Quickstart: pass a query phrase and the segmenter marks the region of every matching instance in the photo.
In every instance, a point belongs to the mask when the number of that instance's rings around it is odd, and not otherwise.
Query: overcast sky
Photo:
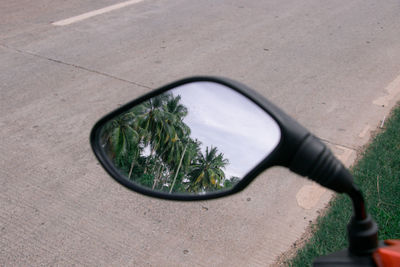
[[[206,146],[212,147],[217,147],[230,162],[225,171],[227,178],[234,176],[241,178],[246,174],[270,153],[280,141],[280,130],[278,124],[264,111],[250,100],[235,91],[217,83],[205,82],[197,82],[178,87],[172,91],[174,96],[180,95],[182,104],[188,108],[188,114],[183,121],[191,128],[191,137],[202,142],[203,145],[202,150],[204,152]]]

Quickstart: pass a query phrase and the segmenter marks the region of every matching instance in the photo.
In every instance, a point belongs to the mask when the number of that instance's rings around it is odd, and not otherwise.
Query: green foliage
[[[225,174],[223,170],[229,162],[216,147],[206,148],[204,156],[201,150],[201,142],[190,137],[191,129],[182,121],[188,113],[187,108],[180,103],[181,96],[174,96],[169,92],[164,94],[154,97],[135,107],[111,121],[104,127],[102,137],[105,148],[109,156],[122,173],[126,175],[129,179],[146,187],[167,192],[203,192],[233,186],[235,182],[225,179]]]
[[[226,179],[224,182],[224,183],[223,187],[227,189],[231,188],[237,183],[241,180],[240,179],[239,177],[231,177],[230,179]]]

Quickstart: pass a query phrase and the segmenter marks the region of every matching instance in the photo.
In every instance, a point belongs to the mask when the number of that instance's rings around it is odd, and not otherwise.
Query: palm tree
[[[178,175],[182,166],[182,162],[187,156],[187,147],[188,143],[187,141],[190,135],[190,128],[183,122],[183,118],[187,115],[187,108],[180,103],[181,97],[179,96],[174,97],[171,93],[168,96],[163,98],[164,104],[158,106],[162,115],[162,119],[161,119],[157,129],[156,142],[153,141],[153,151],[155,151],[157,156],[165,163],[170,170],[170,173],[174,173],[174,177],[172,180],[172,185],[169,191],[171,191],[175,184]],[[153,184],[153,188],[160,179],[160,174]],[[165,169],[164,165],[160,173]]]
[[[118,167],[125,171],[129,172],[129,177],[130,177],[134,163],[140,154],[141,147],[139,146],[140,136],[135,125],[135,121],[131,113],[127,113],[123,114],[105,125],[102,131],[103,146],[104,146],[107,152],[110,157]],[[128,171],[128,166],[130,167]]]
[[[224,186],[225,175],[223,170],[229,161],[223,158],[223,154],[218,152],[217,147],[206,148],[204,156],[200,150],[200,142],[190,137],[190,129],[183,121],[188,112],[187,108],[180,103],[181,99],[179,95],[175,97],[169,92],[150,99],[135,107],[108,123],[103,130],[104,145],[115,164],[127,174],[128,178],[151,188],[160,190],[167,185],[169,192],[190,190],[196,192],[200,191],[214,190]]]
[[[187,108],[180,103],[181,96],[174,97],[171,93],[165,93],[148,100],[132,109],[131,112],[136,115],[137,126],[137,130],[140,134],[140,142],[143,147],[148,147],[150,152],[149,155],[145,156],[146,160],[145,164],[144,173],[153,175],[154,179],[151,187],[154,189],[161,179],[164,172],[171,173],[168,169],[175,170],[177,165],[179,165],[179,160],[184,151],[184,147],[180,141],[190,135],[190,128],[183,122],[183,118],[187,115]]]
[[[195,192],[212,190],[220,188],[222,182],[225,178],[225,174],[223,170],[227,164],[229,164],[228,159],[224,159],[223,153],[218,153],[218,149],[212,146],[210,150],[207,146],[204,156],[201,152],[190,173],[191,181],[189,188],[190,190]]]
[[[150,154],[147,158],[145,172],[147,172],[147,168],[149,164],[150,160],[154,158],[156,151],[160,152],[162,145],[166,143],[166,139],[167,141],[173,133],[173,129],[167,124],[165,122],[172,119],[170,114],[164,111],[163,108],[167,101],[173,97],[170,93],[167,93],[151,98],[140,105],[136,108],[142,112],[137,118],[139,126],[147,135],[143,137],[142,142],[144,147],[150,147]]]
[[[188,110],[185,106],[180,103],[181,97],[181,96],[177,95],[179,96],[173,97],[173,96],[169,99],[164,107],[164,110],[169,113],[174,115],[177,119],[181,120],[187,115],[188,111]]]

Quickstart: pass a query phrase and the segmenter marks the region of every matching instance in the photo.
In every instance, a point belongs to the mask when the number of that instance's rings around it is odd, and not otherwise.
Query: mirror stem
[[[324,186],[339,193],[346,193],[351,199],[353,204],[354,214],[348,226],[349,252],[355,255],[362,255],[371,254],[377,247],[377,236],[378,230],[377,225],[371,217],[366,211],[364,199],[361,192],[356,186],[353,181],[353,176],[341,162],[333,156],[332,152],[318,139],[310,133],[303,141],[299,148],[290,165],[291,170],[301,175],[306,176]]]
[[[373,253],[376,249],[378,245],[378,228],[376,222],[372,218],[366,211],[364,200],[361,191],[354,185],[352,189],[347,193],[350,197],[353,203],[354,215],[351,219],[349,223],[347,228],[349,244],[349,253],[356,255],[369,255]]]
[[[355,219],[359,220],[363,220],[367,218],[367,217],[364,200],[363,196],[360,190],[354,185],[354,186],[348,193],[348,194],[352,201]]]

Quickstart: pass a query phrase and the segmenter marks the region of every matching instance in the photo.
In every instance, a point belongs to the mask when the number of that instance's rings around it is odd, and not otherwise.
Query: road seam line
[[[69,63],[56,59],[51,58],[37,54],[30,52],[10,47],[6,45],[2,44],[0,44],[3,47],[14,51],[20,53],[25,54],[43,59],[60,64],[68,66],[87,71],[88,72],[96,74],[110,78],[127,83],[144,88],[149,89],[155,89],[142,84],[141,84],[111,75],[106,73],[91,69],[71,63]]]

